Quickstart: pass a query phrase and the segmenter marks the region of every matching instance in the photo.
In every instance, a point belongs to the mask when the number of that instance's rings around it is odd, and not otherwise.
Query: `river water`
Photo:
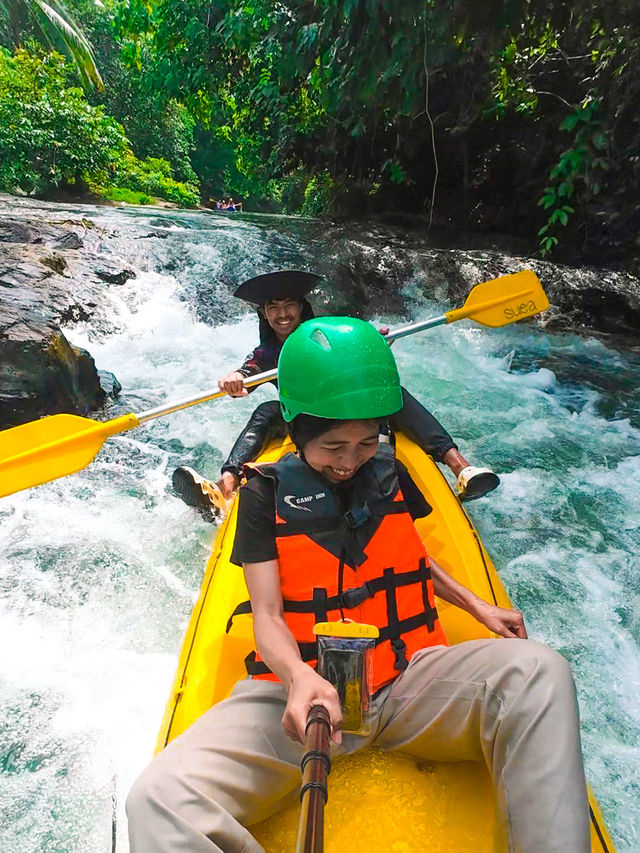
[[[247,401],[224,400],[179,413],[109,441],[91,466],[79,474],[0,501],[0,849],[5,853],[101,853],[111,851],[114,814],[119,853],[128,850],[123,803],[133,778],[150,758],[185,626],[197,593],[215,530],[171,494],[170,477],[176,464],[190,464],[213,477],[254,404],[274,396],[273,388],[260,388]],[[514,601],[524,612],[531,636],[560,650],[572,663],[579,691],[585,759],[589,777],[619,850],[640,852],[640,355],[593,338],[523,326],[486,331],[467,322],[399,341],[394,348],[404,384],[440,418],[472,461],[489,465],[501,474],[502,486],[492,496],[469,505],[469,511]],[[123,286],[106,287],[110,321],[97,329],[77,324],[65,331],[73,343],[88,347],[99,367],[113,371],[124,387],[121,399],[100,417],[143,409],[211,387],[219,374],[238,364],[257,338],[257,319],[228,297],[232,282],[276,266],[337,267],[349,247],[327,237],[316,225],[292,220],[56,206],[68,216],[86,216],[117,234],[114,245],[138,275]],[[432,316],[451,306],[425,292],[412,260],[381,244],[371,261],[384,277],[391,263],[398,277],[396,294],[366,303],[365,315],[390,323]],[[317,306],[339,307],[350,301],[344,290],[315,301]],[[166,230],[164,238],[137,239],[152,226]],[[358,249],[371,257],[371,243]]]

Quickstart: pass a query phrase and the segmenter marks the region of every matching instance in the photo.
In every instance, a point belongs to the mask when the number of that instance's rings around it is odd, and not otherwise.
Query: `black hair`
[[[261,345],[274,346],[278,347],[282,344],[278,338],[266,319],[262,314],[260,309],[264,306],[258,307],[259,325],[259,337]],[[302,307],[301,322],[311,319],[315,316],[311,305],[305,297],[299,300]]]
[[[303,450],[307,443],[327,432],[338,427],[361,419],[328,419],[305,414],[298,414],[291,422],[287,424],[288,431],[294,443],[300,452]],[[384,421],[380,421],[380,426],[386,425]],[[371,418],[373,419],[362,419],[374,421],[379,419]]]

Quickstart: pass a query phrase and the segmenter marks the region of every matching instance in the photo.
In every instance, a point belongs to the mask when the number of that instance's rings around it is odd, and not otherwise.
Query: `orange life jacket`
[[[317,645],[313,629],[315,623],[345,619],[376,625],[380,631],[373,659],[373,691],[377,690],[401,674],[416,651],[430,645],[448,644],[436,611],[428,557],[400,491],[392,447],[382,444],[376,456],[362,467],[352,480],[348,508],[341,508],[334,492],[325,480],[296,455],[290,453],[274,464],[245,466],[247,477],[258,475],[272,479],[275,484],[276,522],[276,542],[285,621],[298,643],[303,660],[315,667],[317,660]],[[247,671],[255,678],[279,681],[254,651],[246,660]],[[250,602],[244,602],[237,607],[229,621],[228,631],[235,615],[251,612]]]

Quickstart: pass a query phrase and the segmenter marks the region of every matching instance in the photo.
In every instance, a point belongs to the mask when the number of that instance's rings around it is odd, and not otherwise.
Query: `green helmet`
[[[382,418],[401,410],[403,403],[399,375],[394,357],[382,335],[367,322],[349,317],[322,317],[304,322],[287,338],[282,348],[278,365],[278,382],[281,410],[285,421],[290,422],[300,413],[330,419],[365,419]]]

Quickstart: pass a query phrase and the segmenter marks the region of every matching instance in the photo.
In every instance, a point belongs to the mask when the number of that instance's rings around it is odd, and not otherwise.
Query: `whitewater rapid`
[[[109,440],[93,464],[78,474],[0,501],[0,811],[0,848],[6,853],[102,853],[111,849],[114,813],[119,853],[128,850],[123,803],[131,782],[150,758],[184,632],[215,531],[170,492],[173,467],[186,463],[213,477],[253,406],[276,395],[271,385],[240,401],[227,399],[189,409]],[[640,358],[592,339],[525,326],[486,331],[467,322],[397,342],[394,349],[404,384],[439,417],[471,461],[498,470],[503,484],[492,496],[469,505],[469,512],[512,598],[524,612],[531,636],[560,650],[571,662],[578,686],[587,772],[619,850],[640,851],[640,540],[640,417],[637,394]],[[192,277],[144,267],[126,285],[109,288],[114,327],[103,334],[79,323],[65,331],[74,344],[89,348],[99,367],[113,371],[123,386],[122,398],[103,417],[141,410],[212,387],[219,375],[240,363],[257,338],[257,320],[233,306],[230,318],[204,321],[197,303],[209,279],[209,299],[230,301],[217,279],[233,251],[239,279],[305,254],[291,237],[274,238],[275,225],[215,224],[215,240],[194,232],[194,222],[206,232],[209,221],[192,214],[189,227],[173,224]],[[423,297],[418,279],[408,276],[404,288],[414,319],[428,318],[451,306]],[[393,325],[401,319],[389,314],[373,318]]]

